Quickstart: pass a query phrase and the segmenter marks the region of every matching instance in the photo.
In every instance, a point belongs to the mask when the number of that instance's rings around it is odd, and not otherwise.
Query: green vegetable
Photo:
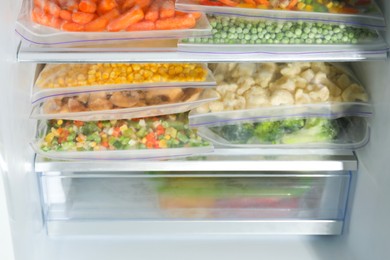
[[[291,22],[275,22],[266,20],[238,18],[227,16],[209,16],[210,23],[212,27],[212,37],[206,38],[192,38],[183,40],[183,42],[190,42],[212,44],[272,44],[276,43],[291,44],[299,44],[303,43],[312,44],[355,44],[359,42],[370,41],[377,38],[378,34],[374,31],[369,29],[342,25],[318,22],[305,22],[301,21]],[[320,11],[321,5],[315,10]]]
[[[221,127],[213,128],[220,133],[222,137],[232,142],[233,143],[246,143],[254,134],[254,128],[253,124],[249,123],[246,123],[242,124],[232,125],[228,125]]]

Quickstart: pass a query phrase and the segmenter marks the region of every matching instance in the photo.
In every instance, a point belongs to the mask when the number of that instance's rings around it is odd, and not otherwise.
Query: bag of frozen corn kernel
[[[215,81],[206,64],[192,63],[174,63],[170,64],[166,63],[139,63],[134,64],[128,63],[108,63],[86,64],[49,64],[37,67],[37,77],[33,88],[32,103],[40,102],[44,99],[57,96],[58,95],[70,93],[74,95],[95,91],[118,91],[123,89],[130,90],[128,89],[176,87],[181,88],[185,87],[200,88],[215,86]]]
[[[55,119],[46,121],[38,121],[37,138],[32,145],[37,154],[47,158],[68,160],[87,159],[107,159],[126,160],[159,159],[167,159],[179,157],[184,157],[197,155],[214,151],[212,145],[198,136],[196,130],[189,129],[188,122],[188,113],[177,114],[155,117],[132,119],[95,121],[81,122],[83,121]]]
[[[141,87],[137,89],[133,88],[129,90],[124,89],[120,91],[115,91],[81,92],[77,95],[72,94],[62,95],[58,95],[54,97],[41,100],[33,105],[30,117],[36,119],[54,119],[59,118],[71,120],[89,121],[94,120],[103,120],[126,119],[157,116],[187,112],[201,105],[218,99],[217,95],[205,97],[200,94],[205,90],[201,88],[184,88],[176,87],[154,88],[145,88]]]
[[[218,96],[219,100],[205,104],[191,111],[190,116],[190,123],[192,127],[206,126],[218,121],[251,118],[285,118],[295,116],[305,117],[316,116],[329,116],[333,117],[352,116],[361,116],[366,117],[372,115],[372,107],[370,103],[368,94],[350,70],[344,64],[317,62],[295,62],[291,63],[221,63],[209,65],[214,74],[217,84],[216,88],[207,89],[202,95]]]

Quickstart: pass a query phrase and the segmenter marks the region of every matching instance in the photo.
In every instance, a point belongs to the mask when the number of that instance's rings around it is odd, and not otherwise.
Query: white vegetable
[[[281,69],[280,73],[285,76],[292,77],[294,77],[300,74],[302,70],[310,67],[310,63],[298,62],[296,63],[288,63],[285,67]]]
[[[283,89],[278,89],[280,90],[275,90],[271,95],[271,105],[275,106],[282,105],[290,105],[294,104],[294,99],[292,94],[288,91]]]
[[[210,104],[204,104],[201,106],[196,108],[196,112],[200,114],[211,112],[210,111],[209,105],[212,103],[213,103],[212,101]]]
[[[327,65],[323,62],[312,62],[311,65],[311,69],[316,73],[322,72],[326,74],[329,74],[330,72],[330,66]]]
[[[334,96],[339,96],[341,93],[341,89],[326,77],[328,76],[323,72],[318,72],[315,76],[312,82],[317,85],[323,85],[327,87],[328,87],[329,90],[331,95]]]
[[[309,95],[312,101],[315,102],[323,102],[328,101],[330,94],[330,92],[328,88],[327,87],[323,87],[319,89],[318,89],[315,91],[310,92]]]
[[[295,93],[295,104],[305,104],[312,103],[312,101],[309,95],[302,90],[304,89],[297,89]]]
[[[292,93],[295,91],[295,83],[291,78],[284,76],[283,77],[279,79],[273,83],[270,83],[270,87],[271,91],[282,89],[286,90]]]
[[[270,90],[259,87],[254,87],[256,88],[252,88],[244,94],[246,101],[246,106],[248,109],[253,108],[267,106],[271,105],[270,104]]]
[[[254,79],[251,77],[245,76],[247,77],[240,77],[237,81],[237,82],[239,86],[238,91],[237,89],[237,94],[240,95],[241,95],[253,86],[255,83]]]
[[[337,82],[338,86],[342,89],[344,90],[345,89],[351,84],[351,82],[349,78],[346,74],[342,74],[342,75],[338,77]]]
[[[235,93],[238,88],[238,85],[233,83],[234,84],[227,84],[219,85],[216,87],[217,93],[218,91],[222,98],[223,97],[228,93]]]
[[[307,82],[311,82],[314,78],[315,74],[313,70],[312,69],[308,69],[304,71],[300,74],[300,77],[304,78]]]
[[[275,64],[277,63],[263,63],[258,66],[257,71],[254,76],[254,78],[255,82],[261,86],[261,87],[266,88],[268,85],[274,78],[278,68],[279,67]]]
[[[236,68],[232,73],[232,77],[239,78],[237,77],[244,76],[253,76],[254,72],[255,72],[256,68],[257,65],[254,63],[239,63]]]
[[[368,100],[368,96],[364,89],[359,85],[354,83],[344,90],[341,96],[342,96],[343,101],[347,102],[351,102],[360,101],[367,102]]]
[[[219,112],[224,111],[224,106],[223,102],[219,101],[217,101],[209,103],[209,108],[211,111],[212,112]]]

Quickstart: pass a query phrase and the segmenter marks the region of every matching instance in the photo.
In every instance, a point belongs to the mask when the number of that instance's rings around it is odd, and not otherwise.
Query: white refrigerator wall
[[[5,185],[5,190],[0,185],[0,192],[5,193],[9,204],[10,222],[12,229],[16,260],[80,260],[90,259],[101,260],[156,259],[181,258],[189,260],[196,259],[260,259],[265,257],[276,260],[283,259],[317,260],[341,259],[346,260],[387,259],[389,254],[388,237],[390,226],[387,221],[390,214],[390,204],[388,200],[388,187],[390,187],[390,171],[388,166],[390,141],[389,129],[390,125],[390,62],[364,62],[354,66],[371,94],[375,107],[375,115],[372,121],[372,135],[370,144],[358,154],[360,166],[349,222],[344,235],[339,237],[311,237],[289,236],[276,237],[265,236],[254,238],[226,238],[218,240],[134,240],[113,238],[97,239],[47,239],[44,232],[40,208],[36,177],[33,171],[33,153],[28,144],[34,136],[35,122],[28,119],[29,114],[30,90],[34,64],[16,64],[16,49],[18,40],[13,30],[15,21],[19,8],[20,1],[9,0],[4,2],[0,11],[2,41],[0,46],[2,61],[0,69],[1,73],[2,94],[0,98],[1,111],[0,150],[5,166],[1,177]],[[381,1],[388,15],[390,13],[390,1]],[[4,220],[0,215],[0,222]]]

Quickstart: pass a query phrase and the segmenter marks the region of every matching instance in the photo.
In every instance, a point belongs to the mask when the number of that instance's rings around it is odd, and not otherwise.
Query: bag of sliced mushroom
[[[87,92],[74,95],[67,94],[44,99],[33,106],[31,118],[38,119],[54,119],[58,118],[83,121],[98,120],[105,120],[138,118],[180,113],[188,111],[206,103],[216,100],[217,96],[207,96],[201,95],[204,89],[200,88],[188,88],[167,87],[163,88],[139,89],[124,90],[111,92],[107,91]]]

